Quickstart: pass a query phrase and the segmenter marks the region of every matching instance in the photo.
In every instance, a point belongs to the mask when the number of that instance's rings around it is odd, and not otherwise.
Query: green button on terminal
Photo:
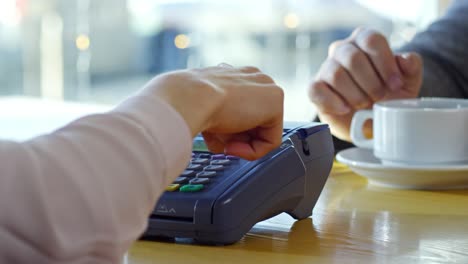
[[[188,184],[190,185],[185,185],[179,188],[180,192],[196,192],[201,191],[204,187],[204,185],[202,184]]]

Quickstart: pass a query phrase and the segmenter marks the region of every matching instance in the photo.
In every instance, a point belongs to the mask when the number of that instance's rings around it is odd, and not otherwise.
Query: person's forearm
[[[2,163],[2,174],[0,178],[0,203],[3,212],[0,216],[0,263],[117,263],[128,247],[145,229],[148,215],[167,184],[172,181],[188,162],[191,143],[190,132],[180,115],[165,103],[153,98],[134,97],[107,114],[100,114],[83,118],[53,133],[23,143],[9,142],[0,142],[0,159]]]
[[[146,226],[148,218],[158,197],[167,185],[180,174],[189,161],[193,135],[202,132],[209,149],[253,160],[261,157],[281,144],[283,121],[283,90],[269,77],[254,67],[244,67],[238,68],[221,66],[175,72],[155,78],[137,95],[126,101],[109,113],[85,117],[53,133],[22,143],[0,141],[0,160],[2,164],[0,183],[0,204],[3,212],[0,216],[0,263],[117,263],[132,242],[140,236]]]
[[[419,53],[423,57],[424,67],[424,75],[422,88],[420,92],[420,96],[460,97],[464,98],[468,97],[468,35],[465,33],[468,32],[468,1],[453,1],[454,3],[448,11],[447,14],[433,24],[426,30],[420,33],[409,43],[398,50],[399,52],[406,51],[414,51]]]

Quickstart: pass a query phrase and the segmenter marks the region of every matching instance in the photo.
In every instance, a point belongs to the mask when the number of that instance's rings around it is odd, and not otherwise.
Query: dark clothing
[[[420,97],[447,97],[468,98],[468,0],[454,0],[445,15],[432,24],[424,31],[416,35],[411,42],[397,50],[400,51],[411,51],[418,52],[423,58],[424,67],[423,84],[420,93]]]

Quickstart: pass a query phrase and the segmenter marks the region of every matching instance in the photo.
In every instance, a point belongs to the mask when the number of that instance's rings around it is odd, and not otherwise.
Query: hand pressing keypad
[[[166,188],[166,191],[171,192],[197,192],[201,191],[209,184],[214,184],[217,177],[221,177],[224,175],[224,171],[239,162],[239,158],[235,156],[221,154],[201,153],[194,152],[190,162],[186,168],[176,180]]]

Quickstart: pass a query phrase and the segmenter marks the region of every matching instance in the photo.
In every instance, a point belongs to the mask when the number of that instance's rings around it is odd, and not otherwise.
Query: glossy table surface
[[[207,246],[193,245],[186,241],[168,242],[154,242],[140,241],[134,244],[126,258],[126,263],[268,263],[439,263],[468,263],[468,190],[444,191],[428,191],[385,189],[368,185],[366,179],[355,174],[342,164],[335,163],[328,181],[316,206],[312,217],[297,222],[285,213],[257,224],[240,242],[229,246]]]

